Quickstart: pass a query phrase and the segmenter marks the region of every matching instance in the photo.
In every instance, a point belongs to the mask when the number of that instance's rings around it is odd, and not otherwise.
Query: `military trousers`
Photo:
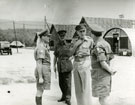
[[[60,73],[59,71],[59,86],[61,90],[62,94],[62,98],[66,99],[64,100],[70,101],[71,97],[71,79],[72,77],[71,74],[72,76],[71,72],[70,70],[70,72],[66,72]]]
[[[91,66],[90,65],[90,59],[86,60],[77,62],[75,60],[73,64],[74,68],[73,71],[74,75],[75,91],[77,103],[77,105],[90,105],[92,104],[91,93],[91,87],[90,89],[91,85],[91,81],[90,83],[91,78],[90,73]]]

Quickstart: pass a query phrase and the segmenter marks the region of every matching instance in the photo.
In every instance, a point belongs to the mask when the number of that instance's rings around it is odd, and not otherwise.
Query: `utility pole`
[[[46,28],[47,23],[46,16],[44,16],[44,28],[46,31],[47,27]]]
[[[15,22],[13,20],[13,26],[15,38],[16,44],[17,52],[18,54],[18,50],[17,39],[15,26]]]
[[[50,28],[48,23],[47,22],[46,15],[44,18],[44,27],[45,31],[47,28],[50,32]]]
[[[23,36],[24,38],[25,36],[25,24],[23,24]],[[25,47],[25,41],[23,37],[23,42],[23,43]]]
[[[123,24],[124,14],[120,14],[119,16],[120,22],[120,27],[123,28]]]

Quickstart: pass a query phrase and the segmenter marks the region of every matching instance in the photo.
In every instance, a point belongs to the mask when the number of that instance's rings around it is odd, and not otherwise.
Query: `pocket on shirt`
[[[89,48],[89,44],[87,43],[83,43],[82,48]]]

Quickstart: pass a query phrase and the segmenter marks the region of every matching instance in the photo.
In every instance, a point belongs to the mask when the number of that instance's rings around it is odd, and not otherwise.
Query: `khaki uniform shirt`
[[[93,39],[88,36],[84,36],[86,37],[81,41],[83,41],[82,44],[80,44],[76,50],[75,55],[74,53],[75,59],[75,61],[77,61],[79,56],[79,59],[89,56],[90,56],[90,52],[93,47],[94,44]],[[79,40],[81,40],[80,38]]]
[[[44,46],[38,46],[35,50],[35,51],[34,55],[36,60],[40,58],[42,59],[42,63],[45,64],[47,63],[50,64],[50,54],[49,47],[46,43]]]

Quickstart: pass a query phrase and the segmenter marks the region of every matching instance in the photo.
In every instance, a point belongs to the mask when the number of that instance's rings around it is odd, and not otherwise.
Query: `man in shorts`
[[[38,40],[37,45],[34,52],[34,56],[36,61],[36,67],[35,71],[36,83],[37,90],[35,99],[36,103],[36,105],[42,105],[42,95],[44,91],[45,90],[49,90],[50,88],[51,78],[50,59],[49,44],[49,39],[50,35],[48,31],[47,30],[43,32],[42,31],[39,35],[38,33]]]

